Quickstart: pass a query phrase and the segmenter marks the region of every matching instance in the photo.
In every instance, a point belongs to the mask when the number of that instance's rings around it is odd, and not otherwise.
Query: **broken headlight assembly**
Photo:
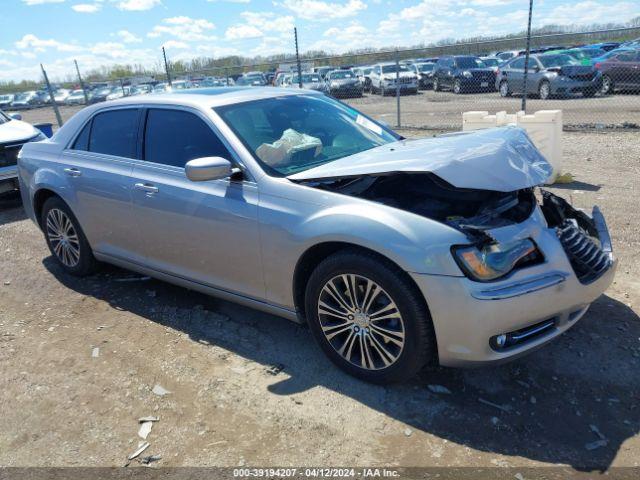
[[[480,245],[469,245],[452,247],[452,253],[457,263],[465,274],[473,280],[483,282],[493,281],[506,276],[518,267],[541,262],[543,257],[532,239],[527,238],[504,244],[495,243]]]

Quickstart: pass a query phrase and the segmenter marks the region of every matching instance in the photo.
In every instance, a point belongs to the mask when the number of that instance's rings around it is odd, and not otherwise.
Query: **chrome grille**
[[[0,145],[0,167],[12,166],[17,164],[17,157],[19,152],[23,145],[23,143],[18,144],[8,144]]]

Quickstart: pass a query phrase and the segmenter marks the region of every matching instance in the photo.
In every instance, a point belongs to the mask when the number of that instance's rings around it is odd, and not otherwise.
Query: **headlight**
[[[452,249],[454,257],[460,267],[467,276],[474,280],[486,282],[500,278],[511,272],[518,263],[540,260],[541,255],[536,246],[530,238],[504,244],[496,244],[486,245],[480,248],[473,246],[459,246]]]
[[[30,139],[29,138],[29,142],[36,142],[40,141],[45,140],[48,138],[45,134],[40,131],[39,131],[36,136],[35,136]]]
[[[472,76],[473,76],[471,72],[467,70],[466,70],[464,71],[463,71],[462,75],[466,78],[472,78]]]
[[[331,82],[330,85],[331,87],[335,88],[339,87],[339,83],[337,82]]]

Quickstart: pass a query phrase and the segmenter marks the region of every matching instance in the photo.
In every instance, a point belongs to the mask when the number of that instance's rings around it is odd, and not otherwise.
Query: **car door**
[[[528,62],[527,75],[527,92],[530,94],[536,94],[538,91],[540,83],[544,76],[544,74],[542,71],[542,66],[536,58],[531,57]],[[522,90],[524,90],[524,70],[522,73]]]
[[[638,80],[633,78],[638,76],[640,72],[637,69],[638,65],[638,52],[634,51],[627,51],[617,55],[616,59],[618,63],[615,76],[613,78],[616,84],[622,87],[631,87],[638,84]]]
[[[376,89],[380,89],[381,83],[381,77],[382,73],[381,66],[375,66],[371,73],[371,77],[372,85]]]
[[[74,211],[94,251],[98,254],[103,254],[132,261],[139,261],[143,258],[136,238],[132,210],[131,175],[135,161],[140,108],[123,107],[96,113],[84,126],[62,155],[61,174],[67,177],[75,196]]]
[[[136,227],[141,234],[145,246],[146,264],[155,270],[228,291],[260,299],[264,298],[264,290],[257,219],[258,189],[256,183],[246,176],[194,183],[186,178],[184,167],[187,161],[203,157],[222,157],[236,164],[236,159],[214,128],[210,120],[198,111],[179,107],[164,106],[147,108],[143,114],[144,134],[141,145],[141,160],[134,167],[132,182]]]
[[[522,93],[524,86],[524,72],[525,58],[517,58],[510,63],[508,69],[508,74],[507,78],[510,90],[513,93]]]

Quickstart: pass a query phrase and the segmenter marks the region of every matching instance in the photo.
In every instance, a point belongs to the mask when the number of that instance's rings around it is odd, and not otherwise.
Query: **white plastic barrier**
[[[533,142],[553,167],[553,172],[548,182],[552,184],[560,173],[562,165],[562,110],[542,110],[528,115],[521,111],[514,114],[508,114],[503,111],[490,116],[488,111],[472,111],[463,113],[463,130],[467,131],[509,125],[516,125],[525,129]]]

